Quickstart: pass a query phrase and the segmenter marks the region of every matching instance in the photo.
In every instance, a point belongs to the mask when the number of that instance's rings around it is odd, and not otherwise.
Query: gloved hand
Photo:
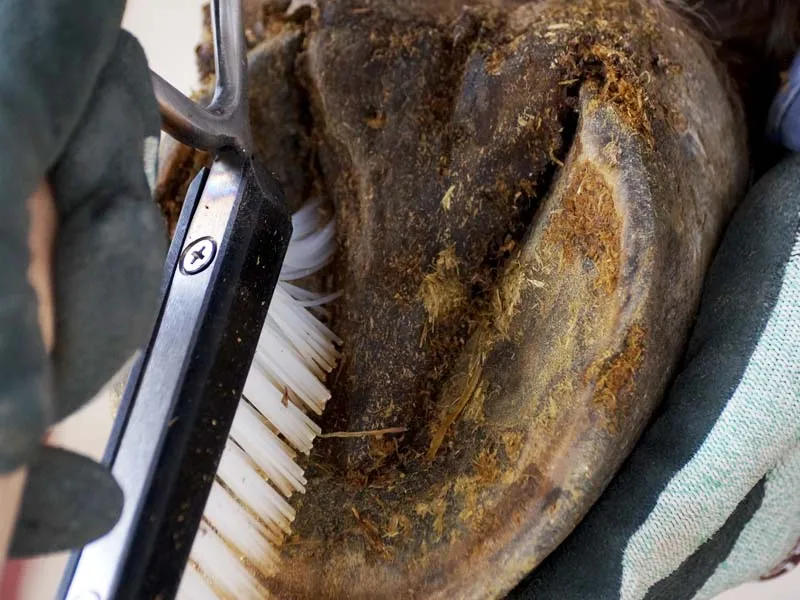
[[[800,540],[800,154],[791,155],[756,184],[735,214],[708,275],[701,306],[683,366],[658,415],[614,481],[575,531],[510,597],[543,600],[706,600],[742,583],[766,576],[794,553]],[[775,102],[771,125],[773,136],[791,150],[800,151],[800,61],[798,57],[789,82]]]
[[[153,322],[167,244],[166,228],[152,197],[160,122],[144,53],[136,41],[120,29],[125,0],[4,0],[0,5],[0,180],[4,192],[0,231],[0,476],[28,466],[28,482],[11,550],[13,557],[78,547],[105,533],[117,520],[122,504],[121,491],[105,468],[73,453],[40,447],[45,429],[63,419],[93,397],[145,340]],[[55,332],[53,352],[47,355],[37,319],[37,299],[27,277],[30,258],[28,241],[30,218],[25,202],[45,179],[50,184],[55,202],[57,231],[52,252]]]

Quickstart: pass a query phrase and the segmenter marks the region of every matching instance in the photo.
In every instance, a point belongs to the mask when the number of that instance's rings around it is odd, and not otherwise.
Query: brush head
[[[291,223],[279,185],[255,160],[222,153],[209,170],[201,172],[190,187],[167,260],[161,309],[148,346],[131,374],[104,459],[123,490],[125,501],[122,517],[110,533],[74,556],[61,591],[70,599],[89,592],[104,598],[131,598],[169,596],[177,589],[215,474],[258,341],[258,334],[272,299],[291,234]]]
[[[315,438],[322,432],[313,419],[321,415],[331,395],[325,385],[326,378],[341,357],[336,347],[342,342],[322,321],[325,316],[323,305],[338,296],[309,291],[293,283],[315,274],[329,264],[334,251],[333,221],[326,218],[319,201],[313,199],[292,216],[293,233],[275,292],[219,466],[178,594],[180,598],[193,599],[199,594],[210,594],[214,597],[263,598],[268,595],[261,581],[278,573],[281,567],[281,547],[291,530],[296,514],[292,504],[294,494],[305,494],[307,482],[299,462],[311,451]]]

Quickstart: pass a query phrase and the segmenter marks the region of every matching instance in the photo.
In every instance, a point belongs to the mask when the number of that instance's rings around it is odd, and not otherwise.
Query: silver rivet
[[[197,240],[191,243],[184,251],[181,260],[181,269],[184,274],[191,275],[201,272],[211,264],[215,257],[217,249],[216,244],[212,238],[206,237]]]

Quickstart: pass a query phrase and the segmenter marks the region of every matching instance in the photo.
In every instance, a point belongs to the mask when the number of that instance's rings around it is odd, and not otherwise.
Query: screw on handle
[[[193,242],[185,249],[181,258],[180,267],[181,271],[187,275],[193,275],[201,272],[211,265],[216,255],[217,249],[217,245],[213,238],[209,237],[203,237]]]

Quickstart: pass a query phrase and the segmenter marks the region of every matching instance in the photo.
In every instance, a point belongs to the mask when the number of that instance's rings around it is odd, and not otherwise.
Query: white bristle
[[[306,290],[292,284],[284,282],[281,287],[287,292],[296,300],[298,304],[304,307],[317,307],[328,303],[335,300],[341,296],[341,292],[337,292],[326,294]]]
[[[228,543],[244,556],[261,572],[266,575],[272,572],[273,568],[278,564],[279,556],[276,546],[281,543],[281,538],[243,508],[233,496],[219,484],[215,482],[212,488],[204,515],[206,520]],[[199,554],[196,558],[199,567],[204,573],[208,570],[200,560]]]
[[[276,335],[270,335],[263,345],[259,344],[254,361],[254,365],[263,371],[267,371],[276,378],[284,389],[290,389],[312,410],[317,414],[321,414],[325,404],[329,398],[330,394],[326,387],[315,374],[312,367],[313,363],[308,363],[287,344]]]
[[[217,481],[214,480],[203,517],[217,530],[223,532],[226,538],[233,541],[234,545],[242,549],[254,548],[258,551],[248,553],[249,556],[263,557],[265,570],[276,560],[278,556],[275,547],[282,543],[284,536],[283,532],[276,532],[268,527],[260,520],[247,511],[237,499]],[[259,562],[251,561],[258,566]]]
[[[187,570],[199,567],[211,583],[208,587],[219,590],[224,598],[234,598],[238,600],[260,600],[268,596],[257,578],[252,575],[241,561],[241,557],[227,546],[220,536],[211,529],[207,523],[203,522],[199,528],[192,549],[192,558],[197,566],[187,564]]]
[[[321,231],[318,235],[310,235],[296,240],[295,244],[287,250],[286,256],[281,275],[287,280],[294,280],[299,278],[298,273],[314,273],[324,266],[331,260],[335,246],[335,224],[331,221]]]
[[[308,311],[290,298],[286,292],[278,288],[275,295],[279,297],[274,311],[270,311],[269,317],[273,320],[279,329],[294,347],[298,355],[312,359],[327,373],[333,369],[339,356],[335,349],[328,346],[330,340],[335,336],[315,319],[309,317]]]
[[[315,423],[280,391],[275,386],[264,374],[260,366],[250,370],[244,389],[244,395],[296,450],[307,455],[310,451],[314,438],[322,432]]]
[[[335,251],[335,224],[332,220],[326,223],[320,207],[322,201],[315,198],[293,215],[293,236],[282,267],[281,278],[286,281],[296,280],[312,274],[318,271],[330,262]]]
[[[177,594],[177,598],[184,600],[218,600],[219,598],[215,591],[211,588],[206,580],[197,570],[192,563],[185,568]]]
[[[283,530],[286,534],[291,532],[290,524],[294,520],[295,512],[285,499],[266,480],[256,469],[255,466],[240,448],[229,440],[226,447],[218,468],[217,476],[231,491],[237,498],[261,517],[265,524],[277,532]]]
[[[293,242],[312,234],[322,226],[326,224],[326,221],[321,210],[322,202],[322,197],[316,197],[309,200],[297,211],[292,215],[293,237]]]
[[[318,318],[327,314],[324,305],[338,298],[339,293],[323,293],[306,290],[293,282],[316,272],[331,262],[336,247],[334,224],[323,212],[321,199],[313,199],[292,216],[293,234],[244,389],[203,515],[203,522],[195,539],[177,597],[188,600],[207,600],[263,598],[268,596],[259,578],[269,576],[280,564],[280,547],[290,530],[296,513],[287,500],[296,492],[305,494],[306,482],[303,470],[295,461],[298,454],[308,454],[321,430],[307,413],[321,414],[330,396],[324,380],[342,357],[336,346],[343,342]]]
[[[286,452],[280,440],[270,429],[265,426],[257,412],[246,402],[240,402],[231,430],[230,436],[240,446],[284,496],[289,497],[294,491],[305,492],[305,485],[306,481],[303,475],[303,471]]]

